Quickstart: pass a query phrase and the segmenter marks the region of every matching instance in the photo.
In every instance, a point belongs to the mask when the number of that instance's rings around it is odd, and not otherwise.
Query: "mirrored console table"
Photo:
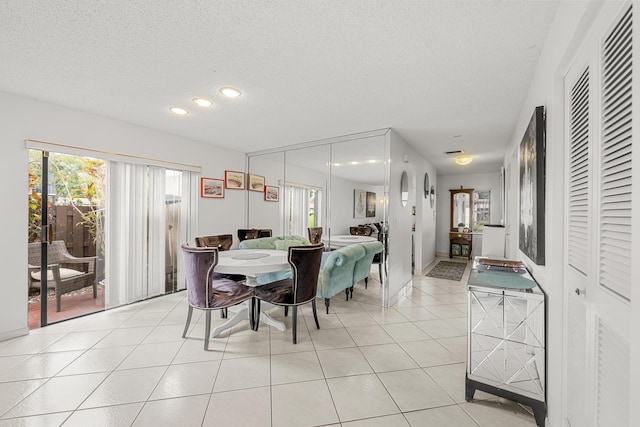
[[[466,400],[472,401],[476,389],[524,404],[532,408],[538,426],[544,426],[546,413],[546,295],[526,269],[518,262],[493,260],[476,256],[468,282],[468,340],[467,369],[465,382]]]

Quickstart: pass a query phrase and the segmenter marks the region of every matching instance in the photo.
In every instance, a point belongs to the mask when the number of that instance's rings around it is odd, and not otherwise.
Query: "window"
[[[490,224],[491,195],[491,190],[476,190],[473,194],[473,231],[482,231],[485,224]]]
[[[315,188],[290,185],[286,185],[287,197],[287,210],[288,214],[287,223],[287,232],[291,235],[307,236],[307,227],[318,227],[322,226],[321,213],[322,190]]]

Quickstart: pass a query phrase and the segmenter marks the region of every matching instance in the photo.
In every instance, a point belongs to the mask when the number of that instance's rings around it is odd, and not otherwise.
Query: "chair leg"
[[[368,283],[368,277],[365,277],[364,281],[365,283],[365,289],[367,289]]]
[[[329,314],[330,299],[329,298],[325,298],[326,314]]]
[[[295,306],[292,306],[292,326],[293,344],[297,344],[297,305],[293,305]]]
[[[182,336],[182,338],[185,338],[191,321],[193,310],[193,308],[190,304],[188,307],[188,313],[184,330]]]
[[[378,264],[379,268],[379,273],[380,281],[381,285],[383,280],[382,275],[382,262]]]
[[[205,313],[205,335],[204,346],[204,350],[208,350],[211,331],[211,310],[206,310]]]
[[[254,319],[253,320],[253,325],[252,329],[257,332],[259,327],[260,317],[260,299],[254,297],[252,301],[252,305],[253,309],[252,310]]]
[[[227,308],[224,308],[220,310],[220,318],[225,319],[228,317],[228,313]]]
[[[349,299],[349,288],[347,288],[345,289],[346,301],[350,300]]]
[[[314,318],[317,328],[317,329],[321,329],[320,328],[317,315],[316,304],[316,299],[312,300],[312,307]]]
[[[284,316],[287,317],[288,315],[288,308],[289,308],[288,306],[284,306]]]
[[[93,299],[97,299],[97,284],[94,280],[93,287]]]
[[[61,295],[56,289],[56,312],[60,312],[61,306]]]
[[[349,289],[350,294],[350,298],[352,298],[353,294],[354,286],[352,285]]]

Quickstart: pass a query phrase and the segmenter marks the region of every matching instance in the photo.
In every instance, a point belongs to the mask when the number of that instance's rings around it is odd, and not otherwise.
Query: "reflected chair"
[[[308,237],[311,244],[315,244],[322,243],[322,235],[323,231],[322,227],[309,227],[308,230]]]
[[[293,343],[297,344],[297,306],[311,302],[316,326],[320,330],[316,308],[316,296],[320,266],[324,247],[323,243],[309,246],[293,246],[288,248],[288,261],[292,269],[292,277],[254,288],[255,296],[254,312],[252,317],[254,318],[254,330],[258,330],[260,310],[260,301],[264,301],[269,303],[287,308],[292,306],[292,335]]]
[[[372,228],[367,226],[368,227],[350,227],[350,235],[367,236],[371,236],[373,231],[373,229]]]
[[[382,269],[384,264],[385,277],[388,274],[386,261],[388,256],[388,234],[380,232],[378,236],[378,240],[383,244],[383,249],[380,253],[375,254],[373,259],[372,264],[378,264],[379,274],[381,286],[383,282]],[[365,280],[365,290],[368,284],[368,280]]]
[[[238,237],[240,241],[243,241],[249,239],[255,239],[259,237],[259,230],[257,229],[238,229],[237,234]]]
[[[231,249],[233,242],[233,238],[231,234],[224,234],[220,235],[201,236],[195,238],[196,246],[199,247],[217,247],[219,251],[225,251]],[[226,278],[238,282],[242,282],[246,281],[246,277],[244,275],[232,274],[214,273],[214,279],[219,279]],[[227,318],[227,309],[221,309],[220,314],[221,318]]]
[[[258,229],[258,238],[268,237],[272,237],[272,229]]]
[[[182,337],[185,338],[190,324],[194,308],[205,311],[205,333],[204,350],[208,349],[211,330],[211,311],[226,308],[240,304],[253,298],[253,288],[226,278],[215,279],[214,267],[218,264],[219,255],[218,248],[200,247],[191,247],[185,243],[181,245],[184,261],[188,305],[188,313]],[[253,329],[254,319],[250,317],[250,323]],[[250,316],[254,312],[250,309]]]

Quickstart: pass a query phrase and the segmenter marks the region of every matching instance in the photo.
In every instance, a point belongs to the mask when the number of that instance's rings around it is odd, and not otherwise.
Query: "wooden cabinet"
[[[472,237],[473,237],[471,233],[457,232],[450,232],[449,235],[450,244],[449,255],[450,258],[455,257],[463,257],[471,260],[472,254]]]

